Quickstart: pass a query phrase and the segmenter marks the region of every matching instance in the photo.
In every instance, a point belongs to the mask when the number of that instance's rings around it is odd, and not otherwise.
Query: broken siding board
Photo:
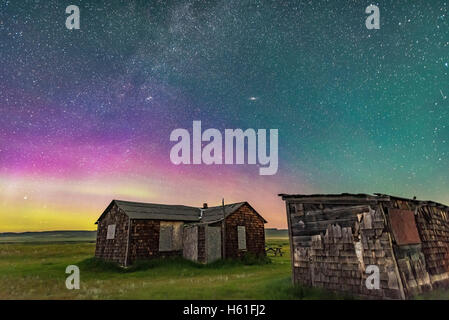
[[[308,229],[322,228],[322,227],[326,228],[328,224],[336,224],[351,225],[355,222],[356,222],[358,217],[354,216],[349,218],[326,220],[325,220],[312,221],[302,220],[303,223],[298,222],[298,223],[293,223],[292,228],[302,228],[301,225],[303,225]]]
[[[299,227],[292,228],[292,236],[310,236],[325,232],[327,228],[328,225],[333,225],[331,224],[325,224],[321,225],[312,227],[307,226],[302,229],[298,228]],[[347,222],[342,223],[338,222],[332,224],[337,224],[341,227],[354,227],[355,221]]]
[[[345,226],[349,225],[357,220],[357,215],[364,212],[368,212],[368,210],[359,210],[361,211],[347,212],[342,212],[338,214],[327,215],[323,215],[325,214],[309,216],[307,214],[301,217],[294,217],[291,219],[292,223],[291,227],[294,229],[296,228],[300,229],[307,225],[307,228],[313,228],[321,226],[326,226],[327,224],[340,223],[345,225]]]
[[[353,219],[358,215],[355,213],[342,213],[338,215],[331,215],[333,216],[327,215],[322,215],[308,216],[306,215],[302,217],[293,219],[292,221],[302,221],[305,223],[312,222],[327,221],[331,221],[335,220],[335,221],[347,219]],[[365,211],[360,212],[361,213]]]
[[[346,209],[340,207],[337,211],[331,210],[324,214],[322,210],[312,212],[311,215],[309,210],[305,215],[300,217],[296,216],[291,218],[292,223],[291,226],[292,229],[310,229],[308,230],[320,229],[324,226],[325,227],[329,224],[333,224],[338,223],[344,226],[350,226],[357,221],[357,215],[364,212],[368,212],[371,208],[368,206],[359,206],[355,208],[354,207]]]
[[[326,217],[336,216],[347,213],[350,214],[355,214],[368,211],[370,210],[370,206],[368,205],[359,205],[357,206],[347,206],[329,209],[330,208],[325,208],[321,210],[312,211],[308,211],[306,212],[306,216],[312,216],[316,215],[320,216],[322,215]]]
[[[292,242],[295,247],[299,246],[304,247],[310,247],[311,245],[311,237],[313,236],[293,236]]]

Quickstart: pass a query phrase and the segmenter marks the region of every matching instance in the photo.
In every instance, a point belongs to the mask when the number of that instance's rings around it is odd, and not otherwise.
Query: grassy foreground
[[[351,298],[339,296],[320,289],[291,286],[291,271],[288,239],[276,238],[267,238],[267,244],[273,246],[281,246],[284,253],[282,257],[269,255],[269,263],[263,263],[249,259],[245,262],[221,261],[206,266],[193,263],[182,259],[166,260],[158,260],[140,263],[125,271],[112,264],[100,262],[93,258],[95,243],[88,242],[20,243],[0,244],[0,300],[7,299],[187,299],[312,299],[338,299]],[[67,266],[72,264],[80,267],[81,288],[77,290],[67,290],[65,284],[66,277],[65,270]],[[418,299],[449,299],[449,291],[445,290],[430,293],[416,297]]]
[[[231,262],[219,262],[209,266],[198,265],[181,259],[161,261],[140,266],[126,272],[105,264],[98,263],[93,258],[95,243],[82,243],[0,244],[0,299],[324,299],[337,298],[333,295],[317,289],[293,288],[290,281],[291,273],[288,239],[268,239],[268,245],[282,245],[284,253],[283,257],[270,257],[271,263],[257,264]],[[80,290],[68,290],[65,286],[65,268],[72,264],[79,266],[80,270],[81,286]]]

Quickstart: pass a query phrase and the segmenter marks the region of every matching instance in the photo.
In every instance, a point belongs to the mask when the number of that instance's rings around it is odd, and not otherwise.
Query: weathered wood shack
[[[265,255],[265,242],[264,225],[267,221],[247,202],[243,202],[213,207],[208,207],[206,203],[200,208],[181,205],[169,205],[113,200],[104,211],[97,221],[97,236],[95,256],[102,259],[116,262],[125,266],[132,263],[136,260],[172,256],[183,256],[188,259],[203,263],[208,263],[223,258],[237,258],[249,253],[259,256]]]
[[[406,299],[426,291],[449,285],[449,207],[437,202],[403,198],[382,194],[367,195],[361,194],[293,195],[280,194],[286,205],[287,216],[292,257],[293,283],[321,287],[339,292],[344,292],[363,297],[379,299]],[[369,288],[366,284],[366,279],[372,274],[366,270],[370,265],[377,266],[379,271],[379,288]]]

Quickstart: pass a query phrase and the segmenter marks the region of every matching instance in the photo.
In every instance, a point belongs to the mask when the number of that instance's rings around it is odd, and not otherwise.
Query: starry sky
[[[365,25],[367,1],[244,1],[85,1],[26,0],[0,2],[0,231],[96,229],[94,223],[111,199],[116,199],[199,206],[204,202],[214,205],[247,200],[269,221],[267,227],[286,228],[285,207],[277,193],[383,193],[449,203],[449,30],[448,3],[444,1],[411,1],[395,0],[376,2],[380,9],[380,30],[368,30]],[[279,129],[279,170],[275,176],[260,176],[255,165],[205,165],[175,166],[170,161],[170,132],[177,128],[192,129],[192,120],[201,120],[203,128]],[[80,30],[67,30],[65,7],[78,4],[81,14]]]

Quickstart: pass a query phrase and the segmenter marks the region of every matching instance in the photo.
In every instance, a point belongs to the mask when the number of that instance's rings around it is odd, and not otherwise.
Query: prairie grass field
[[[199,299],[307,299],[351,299],[351,297],[341,296],[315,288],[293,287],[291,283],[291,270],[288,238],[267,238],[267,246],[282,246],[283,256],[268,255],[268,261],[253,260],[237,261],[218,261],[209,265],[198,264],[178,258],[147,261],[143,261],[126,270],[110,263],[105,263],[93,258],[96,244],[89,241],[77,242],[42,242],[0,243],[0,299],[165,299],[184,299],[188,300]],[[68,290],[65,285],[65,270],[68,265],[77,265],[80,269],[81,286],[79,290]],[[440,299],[449,297],[448,292],[439,292],[419,299]]]
[[[0,299],[302,299],[337,298],[332,294],[316,289],[294,288],[291,284],[290,256],[288,238],[267,239],[267,244],[273,246],[282,246],[283,257],[269,255],[269,262],[251,261],[220,261],[206,266],[179,259],[170,259],[142,262],[126,271],[112,264],[100,262],[93,258],[96,243],[86,242],[44,242],[6,243],[0,244]],[[77,265],[80,269],[81,285],[79,290],[68,290],[65,285],[65,268],[69,265]]]

